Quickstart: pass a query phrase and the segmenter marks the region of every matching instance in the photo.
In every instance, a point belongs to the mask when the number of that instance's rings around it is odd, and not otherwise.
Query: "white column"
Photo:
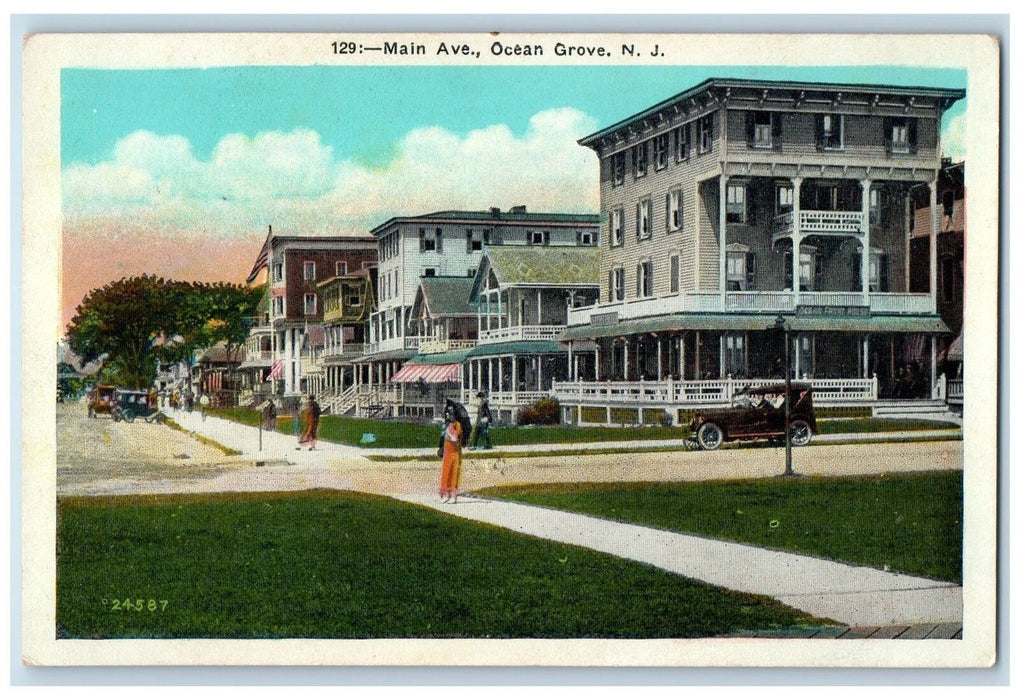
[[[657,381],[662,381],[662,341],[661,337],[657,337]]]
[[[721,308],[725,309],[726,283],[726,211],[727,183],[728,177],[724,174],[720,174],[720,181],[719,204],[719,289],[721,300]]]
[[[936,295],[937,289],[937,239],[939,228],[939,220],[936,209],[937,203],[937,181],[933,181],[929,183],[930,199],[930,239],[929,244],[930,296],[930,308],[932,313],[936,313],[937,307]]]
[[[932,334],[930,337],[930,387],[931,389],[929,394],[930,398],[935,396],[935,389],[937,381],[936,365],[937,357],[937,342],[936,335]]]
[[[799,305],[800,287],[800,244],[801,240],[800,217],[800,189],[802,178],[796,177],[793,180],[793,222],[791,238],[791,246],[792,286],[795,306]]]
[[[511,389],[514,399],[515,404],[516,402],[516,394],[518,386],[518,360],[516,356],[512,357],[511,379],[512,385]]]
[[[576,372],[574,366],[573,345],[573,341],[567,341],[568,381],[574,381]]]
[[[623,357],[624,381],[629,381],[629,344],[628,339],[625,338],[623,342]]]
[[[542,355],[538,355],[537,358],[537,390],[541,391],[543,386],[543,374],[542,359]]]
[[[800,349],[801,345],[799,336],[793,334],[794,347],[795,345],[794,358],[794,379],[800,379]]]
[[[681,334],[679,341],[679,379],[684,380],[685,378],[685,354],[686,350],[685,343],[685,334]]]
[[[595,368],[594,375],[595,381],[600,381],[600,346],[596,340],[595,353]]]
[[[491,395],[493,386],[493,362],[491,358],[488,361],[487,394]]]
[[[870,359],[869,338],[869,334],[863,334],[863,374],[864,378],[870,377],[869,366]]]
[[[538,288],[537,293],[537,310],[536,325],[542,326],[542,290]],[[523,323],[520,325],[524,325]]]
[[[871,181],[866,179],[861,181],[861,185],[863,201],[862,206],[863,217],[862,226],[862,237],[863,249],[861,257],[861,272],[862,290],[866,303],[870,304],[869,300],[870,284],[870,205]]]

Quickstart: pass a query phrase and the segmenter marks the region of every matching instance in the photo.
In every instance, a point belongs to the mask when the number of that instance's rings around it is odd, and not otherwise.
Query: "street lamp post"
[[[790,368],[790,331],[788,323],[783,316],[779,315],[775,322],[775,329],[783,332],[785,353],[784,362],[785,386],[784,400],[785,466],[784,476],[795,476],[792,465],[792,452],[790,418],[791,385]]]

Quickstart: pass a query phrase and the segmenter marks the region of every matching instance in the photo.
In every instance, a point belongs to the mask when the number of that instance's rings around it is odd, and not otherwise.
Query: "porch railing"
[[[870,293],[871,311],[878,313],[892,313],[913,314],[934,313],[936,306],[933,297],[929,294]]]
[[[801,233],[826,234],[857,234],[863,230],[863,213],[859,211],[844,211],[800,210],[799,215],[800,229]],[[773,235],[784,235],[792,232],[794,221],[792,211],[773,218]]]
[[[478,344],[497,342],[524,340],[554,340],[563,329],[562,325],[532,325],[528,326],[512,326],[479,331]]]
[[[424,340],[420,342],[419,351],[422,354],[430,354],[474,348],[477,344],[477,341],[473,339],[447,339],[443,340]]]
[[[552,394],[562,403],[580,405],[699,406],[717,404],[729,404],[736,395],[749,385],[776,384],[776,379],[721,379],[717,380],[688,380],[627,382],[619,381],[591,382],[553,382]],[[813,386],[815,402],[835,404],[878,400],[878,384],[876,378],[805,379]]]

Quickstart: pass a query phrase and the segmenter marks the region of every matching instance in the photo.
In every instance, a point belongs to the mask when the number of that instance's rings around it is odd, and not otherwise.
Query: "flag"
[[[246,280],[248,284],[252,283],[260,271],[267,266],[270,250],[270,241],[272,237],[272,229],[270,225],[268,235],[258,256]]]
[[[284,369],[284,360],[280,359],[273,362],[271,369],[267,377],[267,381],[283,379]]]

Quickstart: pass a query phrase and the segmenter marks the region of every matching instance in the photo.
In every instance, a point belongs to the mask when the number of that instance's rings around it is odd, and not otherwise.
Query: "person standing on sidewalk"
[[[470,449],[477,449],[482,444],[481,449],[487,450],[492,449],[491,443],[488,432],[492,419],[491,411],[487,397],[487,395],[484,391],[477,394],[478,403],[476,417],[475,426],[472,432],[472,438],[470,444]]]
[[[295,449],[299,450],[306,445],[309,451],[314,450],[317,439],[317,433],[321,412],[320,406],[316,401],[314,395],[309,395],[308,399],[304,407],[299,414],[300,428],[299,446]]]
[[[208,393],[203,393],[200,398],[199,401],[201,412],[202,420],[205,421],[211,402],[210,398]]]
[[[460,478],[461,464],[461,442],[463,435],[463,427],[457,419],[453,406],[448,400],[444,414],[445,425],[440,455],[443,459],[439,492],[440,496],[444,502],[456,503]]]

